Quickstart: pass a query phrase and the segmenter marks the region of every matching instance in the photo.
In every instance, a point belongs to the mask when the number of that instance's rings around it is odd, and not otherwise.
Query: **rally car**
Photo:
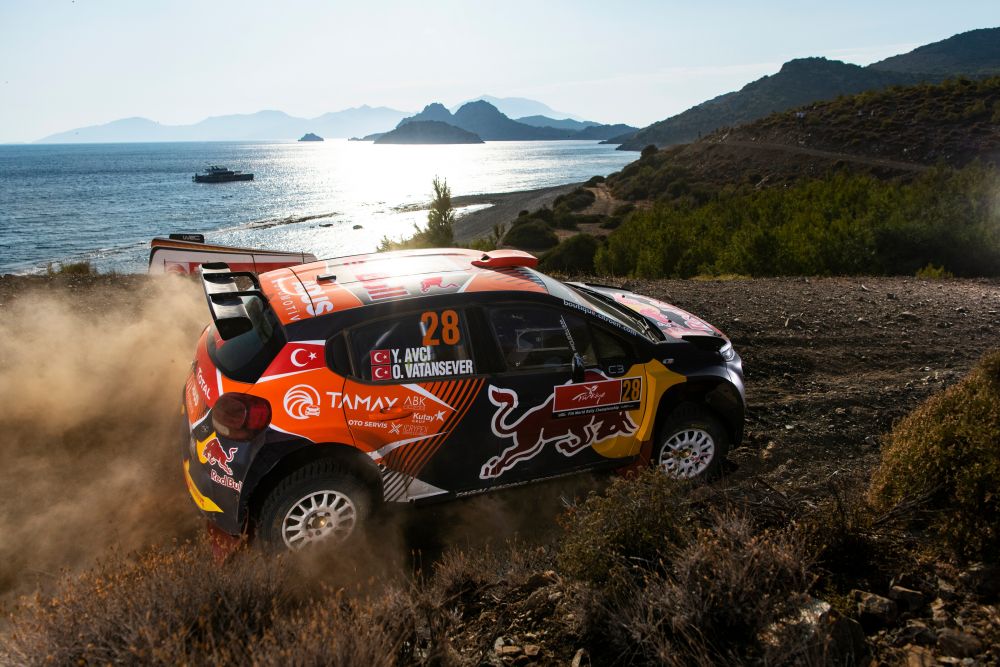
[[[184,393],[183,471],[192,499],[220,530],[231,535],[249,534],[279,548],[298,549],[321,540],[345,540],[359,529],[381,503],[436,501],[505,488],[587,470],[624,467],[647,462],[678,478],[706,478],[718,470],[729,448],[741,442],[744,414],[742,362],[724,334],[681,308],[619,288],[559,281],[535,270],[537,258],[515,250],[433,249],[353,256],[293,266],[260,274],[233,271],[224,263],[203,264],[202,280],[213,322],[201,335]]]

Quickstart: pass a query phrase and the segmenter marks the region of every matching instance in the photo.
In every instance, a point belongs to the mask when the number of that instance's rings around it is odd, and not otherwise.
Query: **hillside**
[[[932,75],[938,78],[953,76],[958,73],[973,77],[988,76],[1000,73],[1000,28],[984,28],[963,33],[938,42],[919,47],[908,53],[894,56],[869,65],[869,68],[885,71],[917,73]]]
[[[440,121],[413,121],[401,125],[397,128],[381,135],[374,140],[374,144],[474,144],[485,143],[478,135]]]
[[[976,159],[988,164],[1000,164],[1000,77],[982,80],[957,80],[934,85],[924,84],[858,94],[777,113],[734,129],[719,130],[695,142],[646,155],[608,178],[608,188],[621,200],[671,199],[697,192],[708,193],[745,184],[761,187],[775,186],[840,170],[869,173],[882,177],[910,176],[937,163],[959,168]]]
[[[819,58],[804,58],[785,63],[779,72],[750,83],[740,90],[719,96],[645,128],[630,137],[620,137],[620,150],[639,150],[650,144],[663,147],[690,142],[721,127],[732,127],[764,117],[771,113],[862,91],[882,89],[892,85],[907,85],[923,81],[936,82],[948,77],[962,75],[978,77],[1000,74],[1000,28],[990,28],[963,33],[865,67]]]

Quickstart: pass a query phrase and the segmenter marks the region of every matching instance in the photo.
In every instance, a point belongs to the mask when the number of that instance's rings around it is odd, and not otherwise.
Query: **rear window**
[[[243,382],[253,382],[257,380],[284,345],[286,341],[283,329],[273,312],[258,297],[242,297],[248,314],[253,324],[252,329],[226,341],[221,341],[216,334],[214,326],[208,340],[208,352],[212,361],[221,372],[231,379]]]

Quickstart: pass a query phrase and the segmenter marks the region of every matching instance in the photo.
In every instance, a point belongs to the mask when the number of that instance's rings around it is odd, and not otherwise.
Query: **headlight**
[[[731,342],[727,341],[726,343],[719,351],[720,354],[725,361],[731,361],[735,358],[736,354]]]

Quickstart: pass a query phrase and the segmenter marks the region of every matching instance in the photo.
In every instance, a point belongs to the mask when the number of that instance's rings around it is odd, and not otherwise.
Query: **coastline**
[[[503,224],[512,222],[521,210],[533,210],[550,205],[556,197],[570,192],[583,185],[583,182],[574,183],[531,190],[477,195],[468,195],[453,197],[452,202],[455,207],[459,207],[482,204],[491,204],[488,208],[476,210],[456,218],[454,226],[454,237],[456,242],[465,243],[487,236],[496,224]]]

